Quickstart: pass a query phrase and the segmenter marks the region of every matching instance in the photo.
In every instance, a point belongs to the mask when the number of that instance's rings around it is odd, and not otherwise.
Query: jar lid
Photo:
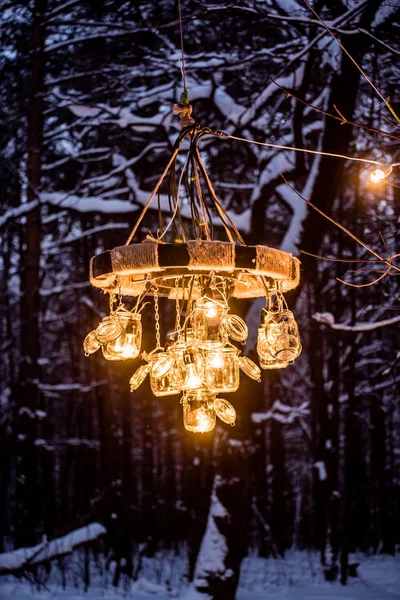
[[[151,373],[152,377],[159,379],[165,377],[171,370],[175,364],[176,361],[173,355],[166,352],[161,352],[154,355],[153,360],[154,361],[152,366]]]
[[[119,322],[118,318],[111,316],[104,318],[95,331],[96,337],[100,344],[105,344],[109,342],[115,341],[124,331],[123,326]]]
[[[257,381],[261,381],[261,373],[260,369],[252,360],[245,356],[240,356],[242,357],[238,357],[239,365],[240,369],[249,377]]]
[[[141,365],[135,372],[132,376],[130,380],[130,388],[131,392],[139,388],[139,387],[143,382],[148,374],[151,367],[147,364],[143,365]]]
[[[224,325],[228,336],[234,340],[239,342],[243,342],[247,339],[248,335],[248,328],[244,320],[238,316],[233,314],[228,316]]]
[[[98,350],[100,346],[100,344],[96,336],[96,332],[97,331],[93,330],[85,337],[83,344],[84,351],[86,355],[92,354]]]
[[[233,426],[236,420],[236,411],[232,404],[228,401],[226,399],[217,397],[214,402],[214,409],[217,415],[224,423],[229,424]]]

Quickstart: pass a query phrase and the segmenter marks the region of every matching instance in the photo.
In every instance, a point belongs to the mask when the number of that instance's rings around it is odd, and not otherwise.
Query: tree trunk
[[[16,545],[35,543],[41,522],[41,509],[38,452],[35,442],[37,435],[37,417],[35,411],[41,407],[39,384],[40,378],[39,360],[40,350],[39,312],[40,308],[40,238],[41,234],[40,217],[40,209],[39,204],[28,212],[26,217],[24,254],[21,258],[21,349],[19,383],[17,398],[17,433],[16,437],[17,449],[16,520]],[[30,93],[28,114],[27,203],[37,200],[41,181],[41,157],[43,137],[44,73],[44,46],[45,34],[43,20],[46,9],[46,0],[35,0],[33,10],[31,67],[30,72]]]
[[[250,468],[254,447],[249,443],[250,435],[251,414],[257,403],[257,395],[262,392],[261,386],[254,381],[242,378],[240,390],[232,396],[232,402],[239,407],[240,421],[231,434],[224,431],[219,440],[217,444],[217,457],[216,472],[211,497],[211,503],[205,532],[197,560],[192,588],[190,594],[197,592],[198,598],[234,600],[239,579],[241,562],[246,554],[248,542],[247,538],[251,499],[250,486]]]
[[[211,506],[205,533],[198,557],[193,585],[200,597],[223,598],[229,600],[234,598],[240,570],[240,563],[247,546],[240,534],[248,512],[250,499],[246,469],[246,454],[245,449],[249,444],[242,439],[236,447],[236,442],[230,446],[221,443],[219,451],[227,453],[219,462],[211,499]],[[360,77],[359,73],[347,56],[343,55],[340,73],[333,76],[328,110],[334,113],[334,105],[338,106],[343,114],[349,119],[353,117],[355,109]],[[330,157],[321,157],[320,167],[310,200],[330,215],[338,192],[345,164],[343,160]],[[340,154],[348,154],[352,137],[352,130],[350,126],[343,127],[337,120],[326,119],[322,145],[322,151]],[[304,225],[301,247],[312,253],[317,253],[321,245],[325,231],[319,214],[312,211],[307,216]],[[357,61],[361,60],[370,43],[369,37],[359,34],[345,38],[345,45]],[[382,0],[376,0],[367,5],[360,19],[360,27],[368,29]],[[314,264],[315,259],[305,256],[303,263],[305,270]],[[241,392],[246,389],[242,382]],[[237,552],[239,544],[241,552]],[[239,446],[241,452],[236,451]],[[247,410],[251,410],[247,404]]]
[[[331,85],[331,90],[327,112],[335,113],[335,105],[348,120],[352,120],[354,116],[361,75],[349,58],[343,53],[339,72],[334,74]],[[330,216],[337,197],[346,163],[343,159],[326,156],[322,156],[317,177],[309,200]],[[348,155],[353,135],[353,131],[350,125],[342,125],[340,121],[326,117],[321,150],[325,152]],[[319,250],[326,230],[323,224],[323,218],[315,211],[311,210],[303,224],[303,231],[300,246],[305,251],[316,254]],[[359,35],[343,36],[343,44],[359,65],[370,44],[370,38],[360,33]],[[359,21],[359,27],[368,30],[382,1],[374,0],[366,5]],[[304,274],[310,271],[315,258],[303,254],[302,260]]]

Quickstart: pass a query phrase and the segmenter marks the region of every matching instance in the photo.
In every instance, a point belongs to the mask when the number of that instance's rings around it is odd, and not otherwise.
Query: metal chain
[[[228,298],[227,297],[227,281],[225,277],[222,280],[222,291],[225,302],[227,302]]]
[[[114,292],[110,292],[109,297],[109,305],[110,315],[112,315],[114,311],[114,308],[115,296]]]
[[[282,290],[282,285],[280,281],[276,281],[276,296],[278,307],[278,309],[280,312],[285,309],[285,305],[286,303]],[[287,304],[286,307],[287,309]]]
[[[176,317],[175,328],[178,334],[179,334],[180,328],[180,308],[178,295],[179,285],[179,277],[175,279],[176,299]]]
[[[157,349],[161,347],[160,329],[159,316],[158,292],[158,289],[156,288],[155,287],[154,294],[154,300],[155,320],[156,342]]]
[[[122,294],[121,281],[119,277],[117,277],[118,291],[118,306],[121,307],[123,306],[122,298],[123,298]]]

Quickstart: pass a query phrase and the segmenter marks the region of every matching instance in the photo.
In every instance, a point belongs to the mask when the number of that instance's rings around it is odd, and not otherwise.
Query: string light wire
[[[381,166],[385,166],[381,162],[369,159],[365,159],[357,157],[352,157],[340,154],[326,152],[294,147],[286,146],[263,142],[258,141],[239,137],[228,134],[229,138],[244,142],[261,146],[294,151],[318,155],[322,155],[354,161]]]

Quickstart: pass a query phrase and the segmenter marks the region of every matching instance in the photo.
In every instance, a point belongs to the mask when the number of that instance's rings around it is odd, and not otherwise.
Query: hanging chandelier
[[[297,324],[285,301],[284,293],[298,286],[300,262],[290,254],[262,245],[248,246],[217,197],[198,149],[198,143],[205,135],[230,137],[224,133],[200,125],[191,118],[191,106],[186,102],[174,111],[181,116],[181,130],[167,165],[125,244],[93,257],[90,264],[90,282],[110,296],[110,313],[85,338],[83,346],[87,357],[101,348],[104,358],[110,361],[122,361],[141,358],[142,362],[130,379],[131,392],[135,390],[149,377],[151,390],[158,397],[181,394],[184,427],[191,432],[209,432],[215,427],[217,415],[224,423],[235,425],[236,411],[229,401],[219,395],[234,392],[239,388],[240,372],[260,382],[261,369],[282,369],[292,363],[302,351]],[[239,345],[246,342],[249,330],[243,319],[230,312],[228,299],[266,297],[266,306],[262,311],[257,343],[257,352],[260,366],[242,354]],[[155,347],[150,353],[141,349],[143,326],[141,312],[149,297],[153,298],[155,330]],[[155,234],[148,234],[142,242],[132,243],[146,213],[156,196],[158,200],[159,228]],[[175,327],[163,341],[160,334],[159,297],[166,297],[174,303]],[[163,206],[159,191],[162,183],[169,179],[168,206]],[[222,239],[215,239],[214,223],[219,220]],[[122,300],[134,297],[133,308],[128,309]],[[182,144],[187,148],[184,160],[179,160]]]

